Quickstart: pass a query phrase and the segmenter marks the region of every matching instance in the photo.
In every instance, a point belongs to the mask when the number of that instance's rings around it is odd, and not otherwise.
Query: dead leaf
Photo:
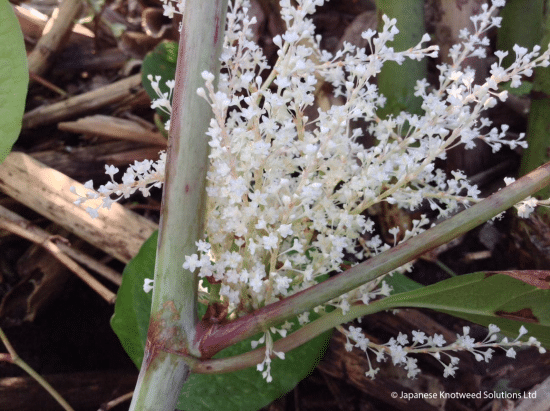
[[[550,289],[550,271],[542,270],[512,270],[510,271],[489,271],[485,272],[487,278],[488,277],[497,274],[501,274],[510,276],[523,282],[527,284],[532,285],[540,289]]]

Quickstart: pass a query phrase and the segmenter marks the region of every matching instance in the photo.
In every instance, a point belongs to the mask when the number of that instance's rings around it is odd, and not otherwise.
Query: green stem
[[[441,261],[437,259],[433,261],[437,266],[447,273],[448,275],[452,277],[456,277],[457,275],[453,270]]]
[[[69,411],[74,411],[73,409],[66,401],[46,380],[24,361],[20,358],[9,341],[7,337],[0,327],[0,339],[5,346],[8,352],[7,361],[8,361],[20,367],[44,388],[59,404],[64,410]]]
[[[197,278],[195,274],[182,268],[184,256],[194,254],[196,250],[196,241],[203,238],[206,206],[205,188],[209,149],[208,140],[205,136],[213,113],[207,103],[197,95],[196,90],[205,84],[200,73],[207,70],[217,76],[220,69],[220,58],[228,0],[188,0],[183,15],[179,49],[170,133],[155,271],[152,307],[144,358],[130,410],[150,411],[173,411],[176,406],[181,389],[189,374],[189,368],[184,358],[170,353],[176,351],[194,355],[200,353],[193,344],[197,320]]]
[[[340,325],[351,321],[357,318],[375,313],[387,309],[384,307],[380,308],[375,302],[368,305],[356,305],[351,307],[349,311],[344,314],[338,309],[315,320],[299,329],[286,337],[274,342],[273,350],[279,352],[288,352],[298,347],[325,332],[331,330]],[[250,367],[262,362],[265,356],[265,346],[258,349],[235,356],[218,359],[205,360],[192,363],[192,372],[203,374],[216,374],[236,371]]]
[[[223,349],[300,314],[354,289],[413,260],[419,256],[461,235],[492,218],[544,187],[550,184],[550,162],[466,210],[401,244],[317,285],[278,302],[265,307],[225,325],[215,325],[208,327],[200,323],[197,337],[200,342],[200,347],[203,358],[208,358]]]

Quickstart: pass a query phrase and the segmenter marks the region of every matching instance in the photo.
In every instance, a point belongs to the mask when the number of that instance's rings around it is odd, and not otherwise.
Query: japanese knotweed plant
[[[494,0],[473,17],[474,31],[462,30],[462,42],[450,49],[451,64],[440,64],[437,84],[417,81],[415,95],[422,98],[423,115],[403,113],[381,119],[376,112],[386,103],[373,81],[385,62],[436,57],[438,48],[427,44],[431,38],[425,34],[420,44],[406,51],[396,51],[389,45],[398,32],[395,20],[384,16],[381,31],[366,30],[362,35],[369,45],[366,50],[346,43],[334,55],[322,49],[309,15],[325,0],[298,0],[295,8],[289,0],[281,0],[281,14],[288,30],[272,40],[279,49],[277,62],[271,67],[259,46],[249,39],[255,19],[248,16],[249,0],[235,0],[229,5],[219,72],[202,71],[203,85],[195,93],[209,105],[212,114],[204,140],[209,146],[204,229],[194,243],[194,252],[169,256],[183,267],[182,275],[201,280],[194,292],[200,302],[208,307],[200,323],[186,323],[179,329],[165,326],[180,315],[176,297],[163,301],[163,312],[153,309],[143,365],[148,366],[160,350],[183,357],[191,371],[202,373],[226,372],[256,364],[264,379],[271,382],[272,357],[285,358],[285,352],[336,326],[348,340],[346,347],[374,352],[378,362],[388,356],[413,378],[420,371],[410,353],[429,353],[442,362],[445,376],[455,375],[458,359],[447,352],[467,349],[479,360],[489,360],[495,347],[501,347],[512,357],[516,346],[533,345],[545,350],[534,336],[528,341],[497,339],[498,326],[490,325],[488,338],[476,344],[467,329],[448,345],[440,335],[426,336],[420,330],[412,335],[412,345],[403,333],[381,346],[366,339],[358,328],[339,325],[376,311],[405,306],[424,306],[448,312],[489,326],[491,319],[508,332],[515,328],[496,314],[503,301],[492,307],[485,298],[477,311],[472,308],[475,293],[504,283],[511,294],[503,300],[517,299],[517,282],[529,287],[530,298],[549,298],[544,287],[519,282],[518,275],[472,274],[413,291],[393,294],[388,272],[408,270],[415,257],[489,219],[515,204],[520,216],[528,216],[538,204],[550,204],[527,196],[548,182],[548,176],[514,183],[483,202],[478,196],[479,191],[459,169],[447,174],[434,166],[437,159],[444,159],[448,150],[462,144],[469,150],[479,141],[497,151],[503,146],[525,146],[522,135],[516,140],[507,138],[507,126],[493,127],[483,113],[507,98],[507,92],[498,90],[501,83],[510,82],[514,88],[538,66],[549,66],[550,53],[515,47],[515,60],[508,68],[501,65],[506,53],[499,52],[484,84],[474,84],[475,71],[461,65],[470,57],[486,58],[487,31],[501,24],[495,12],[505,1]],[[78,205],[94,197],[104,199],[98,208],[87,208],[92,216],[115,201],[140,190],[144,195],[164,183],[165,169],[179,170],[170,154],[161,153],[159,160],[138,162],[128,168],[120,183],[115,181],[116,167],[105,166],[111,181],[94,191],[92,181],[85,184],[89,191],[79,196]],[[390,230],[395,240],[393,244],[383,242],[367,212],[382,201],[410,211],[428,203],[437,217],[446,217],[462,205],[470,209],[427,231],[433,221],[422,215],[403,233],[398,226]],[[179,108],[171,104],[172,92],[178,93],[178,80],[148,77],[157,96],[152,105],[172,115],[171,140],[179,138],[180,126],[173,127]],[[230,359],[209,360],[216,352],[261,332],[250,342],[252,350],[262,343],[266,347]],[[314,111],[318,82],[329,83],[342,104]],[[199,3],[166,3],[165,15],[181,12],[186,23]],[[366,261],[326,281],[329,273],[343,272],[349,256]],[[159,279],[148,278],[143,286],[145,293],[154,287],[153,308]],[[367,148],[357,140],[367,132],[378,142]],[[196,186],[188,182],[172,189],[187,193]],[[158,338],[164,331],[175,344],[163,345]],[[538,325],[548,327],[548,312],[537,319]],[[369,124],[366,129],[353,127],[359,119]],[[291,334],[291,319],[302,328]],[[373,366],[365,372],[373,377],[379,368]],[[157,256],[156,275],[162,275]],[[178,68],[176,77],[189,74]],[[467,315],[459,308],[470,307]],[[148,380],[142,367],[142,381]],[[527,333],[522,325],[519,336]],[[274,342],[275,335],[286,337]],[[180,212],[172,207],[168,213]]]

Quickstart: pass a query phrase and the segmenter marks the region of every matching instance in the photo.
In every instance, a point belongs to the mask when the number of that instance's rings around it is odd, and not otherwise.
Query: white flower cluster
[[[169,17],[169,18],[173,18],[175,14],[183,14],[184,8],[185,8],[186,0],[161,0],[163,4],[163,8],[164,10],[163,15]]]
[[[110,176],[110,181],[106,184],[99,187],[96,192],[92,180],[87,181],[84,186],[88,191],[82,195],[78,194],[74,186],[70,187],[71,192],[79,196],[79,199],[73,203],[79,205],[84,203],[89,200],[101,198],[101,202],[98,207],[93,208],[88,206],[86,210],[92,218],[98,218],[98,209],[103,208],[110,209],[112,203],[123,198],[127,198],[132,194],[139,190],[145,197],[149,196],[152,187],[161,188],[164,181],[166,155],[166,151],[159,151],[159,159],[155,162],[151,160],[135,161],[133,165],[127,168],[126,172],[122,175],[122,183],[117,183],[114,179],[114,174],[118,173],[119,169],[112,165],[105,165],[105,173]],[[171,103],[175,82],[173,79],[165,82],[169,91],[163,93],[158,85],[162,77],[149,75],[148,79],[158,98],[152,100],[151,109],[159,109],[171,117],[172,109]],[[165,122],[165,129],[169,131],[170,125],[170,118]],[[152,289],[152,286],[149,284],[143,287],[146,291]]]
[[[170,129],[170,117],[172,113],[172,104],[171,106],[172,97],[175,85],[175,80],[173,79],[166,81],[165,83],[169,90],[168,92],[162,92],[159,86],[159,82],[161,81],[161,76],[157,76],[153,77],[150,73],[147,77],[150,82],[151,86],[159,98],[152,100],[151,108],[155,109],[159,109],[168,115],[169,119],[165,122],[165,129],[168,130]]]
[[[529,197],[516,204],[515,207],[519,217],[524,218],[528,218],[533,211],[539,206],[550,207],[550,199],[546,200],[539,200],[533,197]],[[506,185],[509,185],[515,181],[515,179],[511,177],[506,177],[504,180]]]
[[[398,32],[395,21],[384,16],[384,28],[377,35],[370,30],[362,34],[371,44],[371,53],[348,44],[334,55],[321,49],[312,22],[307,18],[324,0],[301,0],[295,9],[288,0],[281,1],[283,19],[287,25],[286,33],[273,39],[279,48],[278,59],[265,81],[260,74],[269,67],[260,48],[246,37],[255,21],[247,16],[248,0],[236,0],[230,9],[224,50],[221,59],[224,67],[216,90],[212,73],[202,73],[207,85],[197,92],[209,102],[214,114],[209,131],[211,149],[207,191],[209,204],[205,241],[197,245],[204,250],[186,258],[185,268],[198,271],[200,277],[222,284],[219,293],[228,303],[231,310],[244,307],[244,311],[258,308],[314,285],[319,277],[341,269],[346,252],[357,252],[357,242],[365,232],[372,233],[374,224],[362,213],[375,204],[385,201],[403,208],[415,209],[427,198],[433,208],[444,214],[458,205],[476,199],[479,192],[458,170],[451,179],[434,167],[434,159],[445,157],[446,150],[462,143],[471,149],[475,139],[482,139],[496,151],[505,143],[512,147],[525,142],[504,140],[505,126],[500,133],[496,128],[485,131],[492,123],[480,113],[507,98],[507,93],[498,91],[498,83],[516,79],[521,75],[529,75],[535,65],[548,65],[548,52],[538,58],[538,48],[529,54],[517,48],[516,62],[507,70],[495,62],[490,78],[483,85],[473,85],[474,70],[459,68],[464,59],[475,56],[484,58],[488,39],[481,34],[500,23],[500,18],[492,17],[499,2],[490,8],[485,5],[480,15],[473,18],[477,32],[462,31],[463,43],[451,48],[452,64],[438,67],[441,73],[439,87],[429,91],[427,81],[417,83],[416,94],[423,99],[424,116],[404,114],[380,120],[375,111],[385,102],[371,82],[386,61],[402,62],[406,58],[419,59],[437,56],[436,46],[422,47],[430,36],[424,36],[421,43],[406,52],[396,52],[387,45]],[[331,84],[336,95],[344,97],[344,103],[310,117],[305,114],[306,108],[315,104],[316,84],[321,80]],[[345,310],[356,300],[369,301],[371,289],[344,295],[330,303]],[[368,130],[379,143],[367,148],[356,141],[364,132],[351,126],[359,118],[371,124]],[[383,244],[377,235],[363,245],[375,254]]]
[[[497,334],[501,330],[495,325],[490,323],[488,335],[481,341],[477,342],[469,335],[470,327],[463,327],[463,335],[457,334],[457,339],[452,343],[448,345],[442,335],[427,336],[421,331],[412,331],[412,344],[409,346],[409,337],[401,332],[396,339],[392,337],[388,343],[382,345],[374,343],[364,336],[360,328],[351,326],[346,330],[342,327],[338,328],[346,337],[346,350],[351,351],[354,347],[358,347],[367,354],[370,369],[365,374],[373,379],[380,368],[373,367],[367,352],[375,353],[377,362],[385,361],[388,355],[392,360],[393,364],[402,366],[407,372],[408,378],[415,378],[421,371],[417,365],[417,359],[410,356],[410,354],[430,354],[444,366],[444,377],[454,376],[457,369],[458,357],[450,355],[445,351],[467,351],[472,353],[477,361],[489,362],[496,348],[504,349],[507,357],[515,358],[516,354],[514,347],[537,347],[541,354],[546,352],[537,339],[531,336],[527,342],[518,340],[529,331],[521,325],[518,337],[510,342],[505,336],[497,343]],[[441,354],[447,356],[449,361],[447,364],[441,360]]]
[[[166,153],[162,150],[159,154],[159,159],[155,162],[151,160],[135,161],[133,165],[129,166],[123,175],[121,184],[114,180],[114,174],[118,173],[119,169],[111,165],[105,165],[105,173],[110,176],[110,181],[106,184],[99,187],[97,191],[94,188],[92,180],[87,181],[83,187],[89,191],[82,195],[77,192],[75,187],[71,186],[70,191],[80,198],[73,203],[79,205],[88,201],[88,200],[101,199],[101,203],[94,208],[88,206],[86,210],[92,218],[98,218],[98,209],[103,208],[110,209],[111,205],[122,198],[127,198],[132,194],[139,190],[144,197],[149,196],[151,188],[155,187],[160,188],[164,181]],[[113,199],[111,195],[117,196]]]
[[[493,0],[491,8],[484,4],[480,15],[472,17],[476,32],[461,31],[462,43],[450,48],[451,64],[440,64],[439,84],[432,87],[424,80],[417,82],[415,95],[423,99],[424,115],[403,113],[383,119],[377,116],[377,109],[386,103],[373,81],[386,61],[402,62],[407,58],[419,60],[437,56],[437,46],[423,46],[431,38],[425,34],[418,46],[398,53],[387,45],[398,32],[395,19],[383,18],[384,26],[379,33],[369,30],[362,34],[370,46],[370,51],[347,43],[334,55],[322,49],[313,24],[307,17],[325,0],[298,0],[295,8],[289,0],[280,0],[282,16],[288,31],[272,40],[279,47],[277,63],[271,69],[260,47],[249,39],[255,19],[248,16],[249,0],[234,0],[228,10],[226,35],[221,57],[222,71],[216,88],[214,74],[204,71],[205,87],[196,92],[210,104],[214,115],[208,133],[211,150],[207,189],[208,203],[206,231],[196,254],[185,256],[184,268],[219,286],[214,299],[226,301],[231,313],[243,314],[312,286],[329,273],[342,270],[346,253],[368,256],[389,248],[374,231],[374,224],[363,212],[384,201],[413,211],[425,200],[442,216],[462,204],[478,201],[479,190],[458,169],[449,176],[434,167],[434,160],[446,158],[446,151],[460,144],[470,149],[480,139],[497,151],[503,146],[525,146],[525,142],[505,140],[506,126],[490,128],[491,121],[479,115],[507,97],[507,91],[499,91],[499,84],[510,81],[513,88],[520,84],[520,76],[530,76],[535,66],[548,66],[550,54],[537,48],[531,52],[516,46],[516,60],[508,69],[500,66],[505,53],[496,53],[499,61],[491,66],[491,76],[482,85],[474,84],[474,70],[460,67],[467,57],[484,58],[489,39],[482,34],[501,23],[494,15],[497,7],[504,4],[504,0]],[[138,163],[127,170],[121,185],[112,181],[99,189],[99,194],[89,193],[79,199],[80,203],[93,196],[105,196],[105,207],[111,203],[110,193],[125,197],[138,188],[148,195],[149,187],[162,184],[165,153],[157,163]],[[391,291],[387,285],[376,291],[377,281],[329,302],[345,311],[356,301],[366,302]],[[314,106],[320,82],[330,84],[343,103],[312,114],[308,108]],[[152,105],[171,113],[170,100],[173,83],[168,84],[170,92],[164,95],[158,88],[159,78],[150,78],[159,98]],[[405,235],[405,239],[422,231],[431,222],[423,215]],[[357,141],[366,131],[376,139],[376,146],[366,147]],[[172,16],[176,11],[169,0],[165,0],[165,14]],[[368,130],[353,127],[357,119],[369,123]],[[269,364],[266,360],[264,375],[269,380]],[[266,330],[265,343],[271,341],[270,331]],[[267,346],[266,359],[275,354]],[[183,2],[178,2],[178,9],[183,11]],[[107,168],[112,178],[115,168]],[[389,233],[397,236],[397,227]]]
[[[253,350],[260,344],[265,343],[266,348],[265,352],[265,356],[263,361],[256,366],[257,370],[261,372],[264,379],[268,382],[272,382],[271,369],[271,365],[272,357],[276,356],[281,359],[285,359],[285,352],[277,352],[273,350],[273,339],[272,334],[279,333],[283,338],[286,336],[287,332],[293,325],[287,321],[280,329],[274,328],[276,327],[271,327],[270,330],[265,332],[259,340],[250,342]]]
[[[348,44],[334,55],[321,49],[311,21],[306,16],[325,1],[301,0],[295,9],[289,0],[281,0],[282,16],[288,27],[285,34],[274,39],[279,57],[265,81],[261,75],[268,65],[261,49],[246,37],[255,21],[247,16],[248,0],[236,0],[230,8],[219,83],[216,90],[212,73],[202,73],[207,85],[197,92],[209,102],[214,114],[209,131],[211,149],[207,191],[209,199],[205,251],[186,257],[186,268],[198,271],[200,276],[222,283],[220,294],[234,308],[238,306],[254,309],[314,285],[319,277],[341,269],[346,252],[358,252],[357,243],[363,234],[373,231],[374,223],[363,214],[366,209],[383,201],[413,210],[427,198],[432,208],[444,214],[459,204],[477,200],[478,190],[457,170],[450,178],[434,167],[434,159],[445,157],[446,150],[462,143],[471,148],[479,138],[497,150],[504,144],[515,146],[525,142],[504,140],[507,127],[487,129],[492,123],[480,113],[507,98],[507,92],[498,92],[498,84],[511,80],[516,87],[520,75],[530,75],[536,65],[548,66],[548,52],[539,57],[538,48],[530,53],[516,47],[516,60],[509,69],[501,67],[502,52],[491,70],[492,75],[483,85],[473,85],[474,70],[459,68],[464,59],[475,56],[484,58],[488,39],[481,34],[500,23],[500,18],[492,16],[500,2],[483,6],[481,15],[472,17],[477,32],[462,31],[463,42],[450,50],[452,65],[440,65],[439,87],[429,90],[426,80],[418,82],[415,94],[423,99],[424,116],[404,113],[381,120],[375,112],[385,101],[371,81],[387,60],[401,62],[406,58],[420,59],[437,54],[435,46],[423,47],[429,36],[424,36],[420,45],[403,52],[396,52],[387,45],[398,32],[394,21],[384,17],[384,28],[376,35],[371,30],[362,34],[371,44],[371,53]],[[321,80],[331,84],[344,103],[326,110],[318,109],[314,117],[305,116],[306,108],[314,104],[317,83]],[[365,147],[356,141],[364,132],[351,126],[358,118],[370,123],[368,131],[379,141],[375,147]],[[378,235],[363,243],[369,253],[376,253],[384,248]],[[336,305],[345,306],[351,303],[344,295]]]

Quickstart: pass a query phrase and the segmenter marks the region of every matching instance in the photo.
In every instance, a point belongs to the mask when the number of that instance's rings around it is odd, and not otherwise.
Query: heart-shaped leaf
[[[11,5],[8,1],[0,1],[0,118],[0,164],[6,158],[20,133],[22,116],[24,112],[26,96],[29,78],[25,45],[20,27]]]
[[[208,410],[241,411],[256,410],[270,403],[293,388],[311,372],[322,356],[332,333],[328,332],[321,335],[309,342],[287,353],[284,360],[274,358],[271,365],[272,382],[268,383],[263,379],[261,373],[254,367],[230,373],[214,375],[191,374],[180,395],[178,407],[183,410],[195,411]],[[154,233],[144,244],[135,258],[131,260],[124,270],[122,284],[118,292],[114,315],[111,320],[111,325],[126,351],[138,368],[142,362],[149,321],[152,295],[143,291],[144,278],[153,278],[158,233]],[[214,358],[234,356],[251,350],[251,341],[260,339],[260,334],[228,348],[217,354]],[[203,315],[206,310],[205,306],[199,305],[199,315]],[[318,317],[314,312],[309,314],[311,321]],[[291,331],[298,329],[296,324]]]

